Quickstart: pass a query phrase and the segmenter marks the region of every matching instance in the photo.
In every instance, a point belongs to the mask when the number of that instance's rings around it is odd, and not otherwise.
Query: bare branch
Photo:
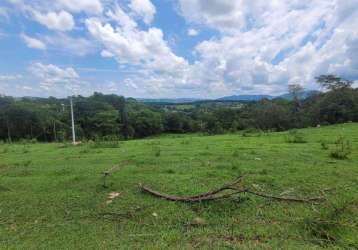
[[[251,190],[242,186],[237,187],[243,177],[239,177],[234,181],[230,183],[226,184],[219,188],[211,191],[193,196],[179,196],[164,194],[154,190],[146,186],[140,185],[141,190],[146,193],[148,193],[156,197],[167,200],[171,201],[188,202],[198,202],[221,199],[230,198],[236,195],[245,193],[265,198],[279,201],[296,202],[312,202],[319,201],[323,200],[323,197],[303,198],[291,197],[275,196],[254,191]],[[230,190],[232,192],[224,192]]]

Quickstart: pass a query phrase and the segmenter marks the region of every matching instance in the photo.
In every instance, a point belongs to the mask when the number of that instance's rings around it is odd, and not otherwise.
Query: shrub
[[[300,132],[296,130],[290,130],[288,133],[286,140],[289,143],[305,143],[307,142],[304,137],[304,135]]]
[[[351,144],[349,140],[347,140],[342,136],[341,136],[336,140],[335,144],[336,146],[334,150],[330,154],[332,158],[339,159],[344,160],[342,159],[347,159],[348,157],[351,153]]]

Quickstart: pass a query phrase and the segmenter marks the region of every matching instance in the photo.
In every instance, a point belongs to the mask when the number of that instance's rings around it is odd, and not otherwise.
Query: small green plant
[[[158,157],[161,155],[161,150],[159,146],[155,147],[153,147],[154,154],[157,158]]]
[[[304,137],[304,135],[300,132],[296,130],[290,130],[288,133],[286,140],[289,143],[305,143],[307,142]]]
[[[175,174],[175,171],[173,169],[169,169],[165,171],[167,174]]]
[[[242,134],[243,137],[249,137],[259,135],[261,134],[259,130],[255,128],[247,128],[249,129],[245,129]]]
[[[350,141],[346,139],[342,136],[339,136],[335,143],[335,149],[332,151],[331,151],[330,155],[332,158],[339,159],[343,160],[348,158],[351,153],[351,145]]]
[[[24,146],[22,150],[22,153],[25,154],[30,152],[28,147]]]
[[[321,149],[324,150],[328,150],[329,149],[328,142],[326,140],[322,140],[320,141]]]
[[[103,188],[108,188],[109,186],[108,187],[108,182],[107,180],[110,175],[110,172],[108,171],[104,171],[103,174],[103,185],[102,183]]]
[[[30,160],[28,160],[24,162],[23,165],[23,166],[27,167],[31,165],[32,161]]]
[[[118,148],[120,147],[120,143],[117,141],[105,141],[100,140],[96,141],[94,143],[90,144],[92,148]]]
[[[85,154],[90,153],[90,150],[88,148],[84,148],[84,149],[78,152],[81,154]]]
[[[188,139],[185,139],[180,143],[184,145],[189,145],[190,141]]]
[[[6,147],[4,148],[1,150],[0,149],[0,154],[5,154],[9,152],[9,149]]]

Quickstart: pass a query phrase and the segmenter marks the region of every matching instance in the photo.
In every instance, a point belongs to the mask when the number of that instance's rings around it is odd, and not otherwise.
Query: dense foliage
[[[214,101],[196,102],[188,104],[152,104],[148,105],[138,102],[134,99],[113,95],[107,95],[96,93],[89,97],[77,96],[73,98],[76,129],[77,135],[81,140],[88,140],[122,138],[140,138],[163,133],[174,133],[201,132],[213,134],[251,129],[280,131],[292,128],[297,128],[353,121],[358,122],[358,90],[351,87],[352,83],[335,76],[330,75],[317,77],[317,81],[329,91],[322,93],[317,93],[305,99],[300,98],[301,87],[297,85],[290,85],[289,89],[292,96],[291,100],[283,99],[263,100],[256,102],[234,102]],[[24,139],[43,141],[63,141],[71,138],[71,121],[69,99],[43,98],[22,98],[0,97],[0,140],[11,142]]]

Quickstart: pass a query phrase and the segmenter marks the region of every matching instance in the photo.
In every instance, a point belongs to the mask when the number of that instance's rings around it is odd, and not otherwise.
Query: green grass
[[[358,123],[299,130],[307,143],[287,143],[288,132],[282,133],[255,134],[251,136],[236,134],[213,136],[189,135],[156,138],[123,142],[114,147],[86,145],[74,146],[63,144],[0,145],[0,249],[198,249],[319,249],[323,248],[340,249],[353,249],[358,247],[358,160]],[[319,196],[323,190],[331,189],[325,193],[328,200],[317,205],[275,202],[247,195],[234,199],[221,200],[198,204],[187,204],[164,201],[140,192],[137,183],[144,183],[162,192],[180,195],[196,194],[220,186],[241,174],[245,174],[245,185],[254,185],[269,193],[302,196]],[[333,159],[330,154],[339,135],[350,140],[352,152],[346,160]],[[103,172],[118,165],[107,179],[108,188],[103,187]],[[204,219],[206,225],[194,226],[190,223],[197,217]],[[109,192],[121,193],[107,205]],[[322,140],[329,149],[322,149]]]

